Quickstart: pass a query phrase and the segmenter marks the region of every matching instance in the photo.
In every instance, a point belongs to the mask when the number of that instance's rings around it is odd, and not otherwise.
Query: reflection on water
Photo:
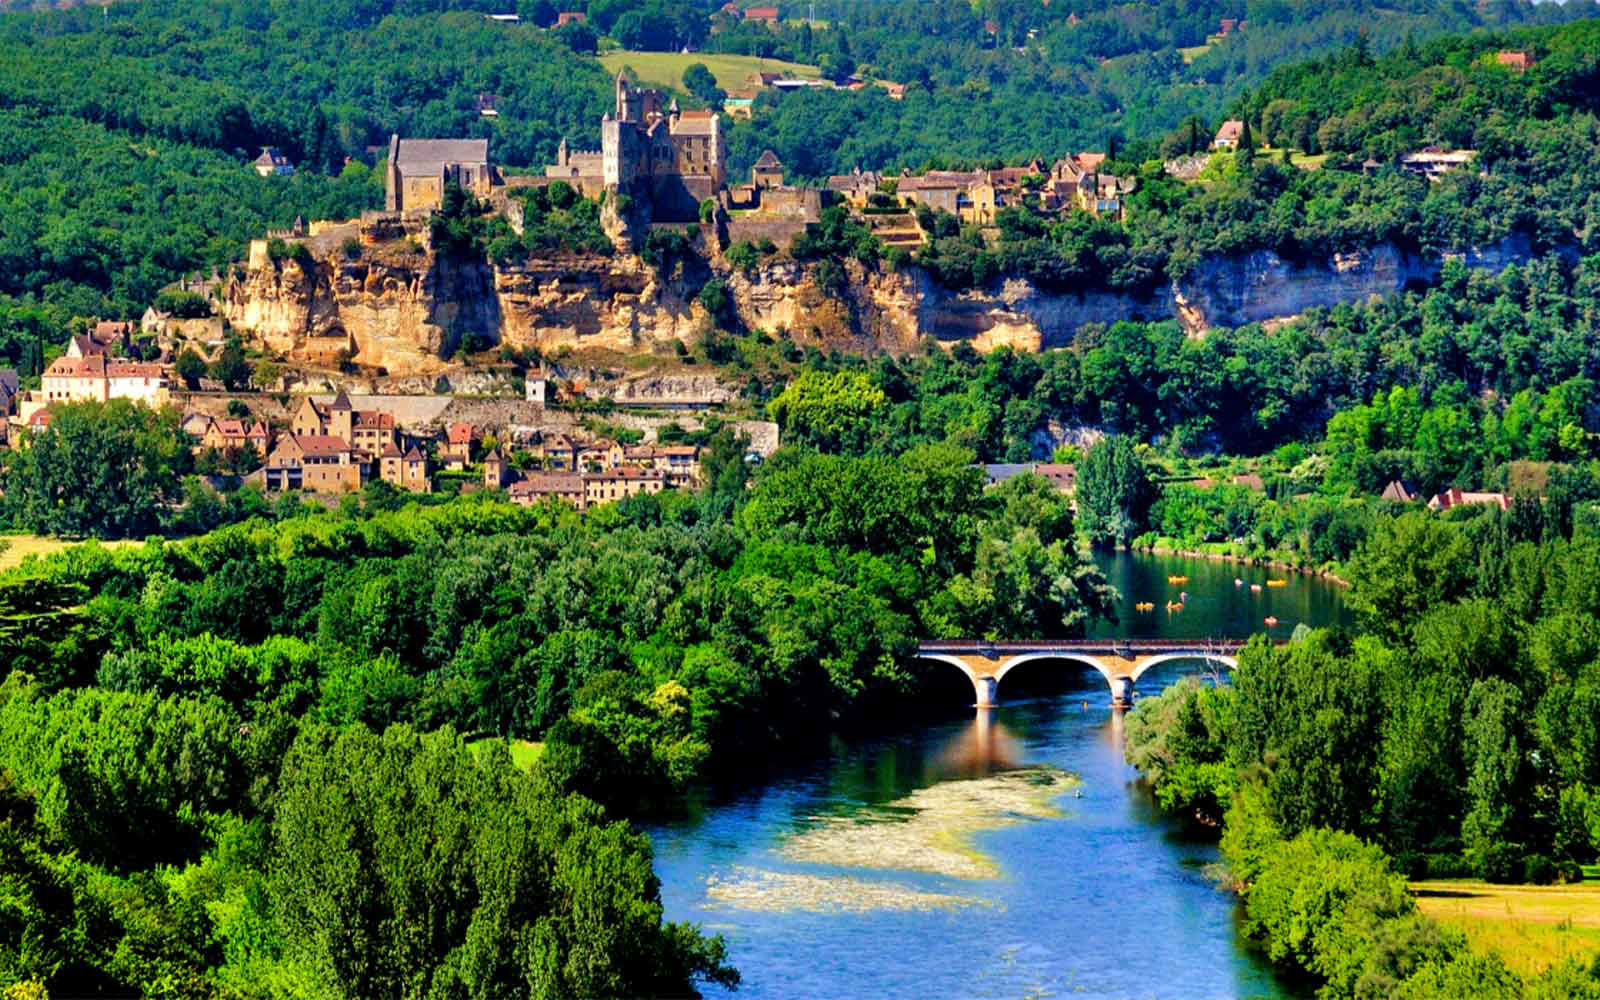
[[[777,780],[703,801],[694,819],[652,830],[667,917],[696,922],[727,937],[731,960],[744,975],[744,997],[1068,997],[1194,999],[1291,996],[1237,934],[1235,902],[1202,874],[1218,855],[1211,835],[1160,814],[1121,756],[1122,716],[1109,710],[1109,691],[1097,672],[1057,661],[1038,664],[1028,683],[1002,684],[1000,708],[933,721],[884,717],[876,739],[837,740],[829,754]],[[1255,598],[1218,591],[1203,569],[1222,571],[1229,592],[1237,568],[1204,563],[1188,569],[1191,607],[1207,613],[1185,621],[1212,631],[1164,633],[1182,637],[1247,635]],[[1338,594],[1319,581],[1303,579],[1268,596],[1279,618],[1326,625],[1343,615]],[[1141,677],[1140,690],[1153,694],[1195,665],[1169,662]],[[1135,558],[1112,572],[1165,582],[1166,564]]]

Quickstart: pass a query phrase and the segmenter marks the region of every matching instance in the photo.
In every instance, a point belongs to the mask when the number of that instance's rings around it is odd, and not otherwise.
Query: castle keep
[[[556,164],[546,167],[546,178],[564,180],[591,197],[604,189],[624,192],[647,202],[654,222],[696,222],[701,202],[714,198],[725,183],[726,149],[718,115],[711,111],[680,111],[674,98],[669,104],[660,90],[632,88],[620,73],[616,80],[616,111],[605,115],[601,123],[601,150],[570,152],[563,139]]]

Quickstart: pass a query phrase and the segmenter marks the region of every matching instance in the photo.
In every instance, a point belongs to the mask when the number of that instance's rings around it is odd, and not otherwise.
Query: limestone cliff
[[[224,311],[231,325],[254,335],[268,350],[305,364],[329,364],[347,358],[398,377],[441,373],[462,345],[534,347],[548,354],[564,347],[641,352],[675,341],[691,342],[710,320],[695,296],[703,279],[664,278],[636,256],[553,256],[503,268],[483,259],[462,260],[398,242],[365,249],[353,260],[339,252],[308,260],[258,261],[227,284]],[[741,324],[828,349],[904,351],[929,336],[948,344],[967,340],[981,352],[1004,346],[1030,351],[1065,346],[1085,323],[1178,318],[1190,332],[1286,318],[1315,307],[1357,302],[1436,280],[1442,261],[1383,245],[1321,261],[1292,262],[1266,251],[1203,261],[1182,279],[1144,295],[1044,291],[1016,278],[982,291],[953,292],[936,285],[923,270],[868,271],[851,261],[842,288],[826,294],[803,265],[778,257],[745,274],[717,263]],[[1498,270],[1530,255],[1526,242],[1509,241],[1459,255],[1468,266]]]
[[[682,288],[663,281],[636,257],[573,256],[547,259],[502,269],[485,260],[393,248],[368,249],[354,260],[338,254],[302,262],[293,258],[266,262],[233,277],[225,289],[224,312],[231,325],[249,333],[269,351],[307,365],[331,365],[344,358],[398,376],[443,372],[461,347],[503,344],[549,351],[562,346],[603,348],[632,352],[662,341],[687,340],[705,318],[705,312]]]

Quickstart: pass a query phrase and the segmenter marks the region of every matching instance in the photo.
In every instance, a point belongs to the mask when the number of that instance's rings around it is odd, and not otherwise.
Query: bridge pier
[[[1115,676],[1109,680],[1111,691],[1113,708],[1128,708],[1132,706],[1134,690],[1133,689],[1134,683],[1132,677],[1122,676]]]
[[[991,675],[973,676],[973,682],[976,695],[976,706],[980,709],[991,709],[996,707],[998,679]]]

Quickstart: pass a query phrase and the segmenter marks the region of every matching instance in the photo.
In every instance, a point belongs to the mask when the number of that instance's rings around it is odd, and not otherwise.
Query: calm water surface
[[[1001,706],[983,719],[955,703],[946,716],[885,718],[876,736],[835,741],[830,753],[761,786],[708,799],[685,821],[652,830],[667,915],[725,935],[748,997],[925,997],[1284,998],[1293,996],[1237,935],[1237,906],[1203,874],[1217,853],[1210,839],[1158,813],[1121,756],[1121,718],[1111,712],[1106,684],[1088,668],[1048,661],[1017,668],[1000,688]],[[1330,624],[1344,615],[1337,590],[1317,580],[1289,576],[1289,586],[1252,593],[1247,584],[1283,576],[1220,563],[1117,555],[1101,563],[1123,594],[1122,622],[1097,634],[1193,638],[1248,636],[1272,613],[1284,638],[1296,623]],[[1197,665],[1171,662],[1141,677],[1139,691],[1152,694]],[[1189,591],[1183,612],[1137,614],[1134,603],[1177,601],[1176,590]],[[955,701],[971,687],[958,675],[950,690]],[[1190,576],[1187,585],[1168,585],[1168,574]]]

